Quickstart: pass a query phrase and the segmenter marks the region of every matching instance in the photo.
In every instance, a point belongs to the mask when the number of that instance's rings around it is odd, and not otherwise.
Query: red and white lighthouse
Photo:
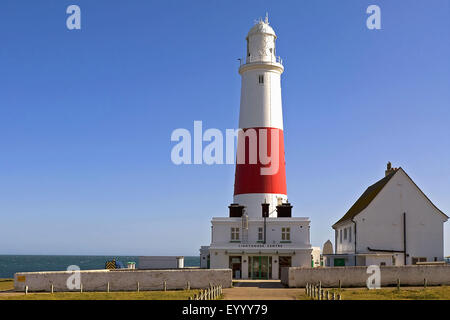
[[[284,70],[281,59],[277,57],[275,43],[277,37],[266,17],[265,21],[260,20],[252,27],[247,36],[247,52],[245,63],[240,66],[239,73],[242,78],[239,127],[245,135],[238,136],[238,144],[242,144],[243,148],[238,148],[237,158],[245,159],[244,163],[237,162],[236,168],[234,192],[234,203],[244,207],[248,217],[261,217],[261,207],[263,203],[269,204],[269,217],[277,217],[277,206],[287,202],[287,195],[284,150],[283,123],[281,91],[281,75]],[[250,160],[252,152],[258,152],[256,164]],[[260,155],[265,154],[271,157],[269,164]]]

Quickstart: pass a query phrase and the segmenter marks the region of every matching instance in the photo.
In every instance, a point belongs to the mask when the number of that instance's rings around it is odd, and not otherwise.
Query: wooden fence
[[[318,285],[314,285],[309,283],[307,283],[305,288],[306,294],[306,295],[312,299],[319,300],[341,300],[342,298],[341,294],[334,291],[327,290],[323,290],[321,286],[321,282],[320,281]]]
[[[222,294],[222,285],[217,285],[215,286],[210,286],[208,289],[204,290],[200,290],[200,292],[196,294],[189,298],[189,300],[215,300],[221,298]]]

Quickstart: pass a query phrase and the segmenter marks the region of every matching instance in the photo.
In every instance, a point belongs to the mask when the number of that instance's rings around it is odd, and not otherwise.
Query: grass
[[[50,293],[30,293],[26,295],[21,292],[10,292],[6,293],[1,291],[14,290],[14,279],[0,279],[0,300],[186,300],[198,292],[198,290],[185,290],[163,291],[122,292],[85,292],[81,293],[77,292],[56,292],[52,294]]]
[[[188,291],[186,290],[181,290],[177,291],[156,291],[134,292],[89,292],[79,293],[71,292],[41,293],[30,293],[26,295],[23,293],[3,295],[0,294],[0,300],[186,300],[196,292],[195,290]]]
[[[341,292],[342,300],[450,300],[450,286],[436,286],[427,288],[419,287],[404,287],[399,290],[396,288],[386,288],[370,290],[366,288],[347,288],[341,290],[324,288],[324,290],[328,290],[337,292]],[[302,299],[310,299],[305,294],[299,298]]]
[[[12,279],[1,279],[0,277],[0,291],[13,290],[14,288],[14,280]]]

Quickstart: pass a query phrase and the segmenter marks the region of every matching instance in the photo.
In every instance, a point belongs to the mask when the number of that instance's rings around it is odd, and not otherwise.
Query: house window
[[[259,74],[258,79],[259,84],[264,84],[264,75],[260,75]]]
[[[347,240],[347,228],[345,228],[344,231],[344,240]]]
[[[340,243],[342,243],[342,229],[340,229]]]
[[[290,241],[290,228],[288,227],[283,227],[282,230],[282,238],[281,236],[282,241]]]
[[[239,228],[235,227],[232,227],[231,230],[231,241],[239,241]]]
[[[349,227],[349,242],[353,241],[352,240],[352,227]]]
[[[263,229],[264,228],[260,227],[258,229],[258,241],[262,241],[263,239]]]

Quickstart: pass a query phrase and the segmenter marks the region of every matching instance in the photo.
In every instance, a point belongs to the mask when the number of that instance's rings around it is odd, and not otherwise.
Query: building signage
[[[284,247],[280,244],[239,244],[239,247],[242,248],[281,248]]]

